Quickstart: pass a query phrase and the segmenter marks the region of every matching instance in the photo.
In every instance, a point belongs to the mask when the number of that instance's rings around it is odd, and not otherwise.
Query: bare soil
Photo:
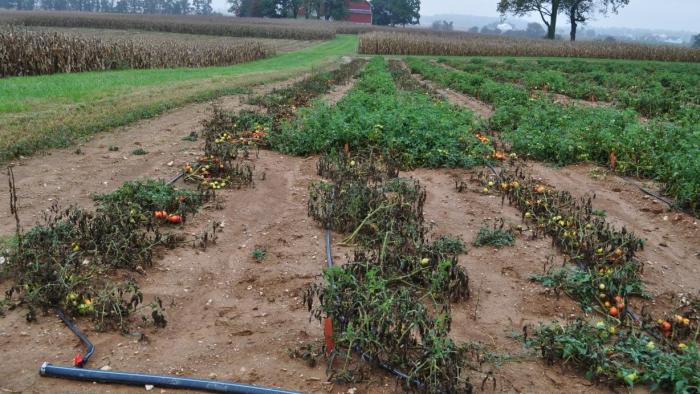
[[[134,327],[146,337],[94,332],[89,321],[78,322],[98,348],[90,363],[90,367],[212,378],[315,392],[338,393],[356,387],[358,393],[393,393],[402,391],[391,376],[378,371],[365,383],[354,386],[327,383],[323,362],[313,368],[287,354],[301,344],[322,340],[322,325],[312,320],[301,300],[303,288],[317,279],[325,264],[321,228],[306,215],[307,184],[316,177],[316,158],[291,157],[263,150],[257,159],[255,187],[220,192],[222,210],[209,206],[185,225],[194,234],[217,220],[224,224],[216,244],[203,251],[185,247],[165,252],[144,275],[136,277],[148,300],[157,295],[164,300],[169,324],[163,329]],[[482,341],[498,353],[511,355],[501,366],[485,365],[472,379],[479,392],[482,378],[490,371],[496,376],[496,391],[538,393],[609,392],[605,386],[594,386],[575,372],[559,366],[546,366],[512,337],[526,326],[556,319],[562,322],[582,313],[579,306],[565,296],[558,299],[527,279],[531,273],[540,271],[547,256],[558,256],[548,239],[533,239],[519,235],[515,246],[500,249],[472,247],[460,260],[470,274],[471,299],[453,306],[453,337],[458,341]],[[53,201],[91,206],[90,194],[113,190],[125,181],[145,177],[171,178],[186,161],[201,153],[201,143],[180,141],[207,116],[208,104],[191,105],[96,138],[80,147],[82,155],[70,150],[53,150],[49,155],[21,160],[15,167],[23,225],[28,228]],[[697,219],[681,213],[671,212],[622,179],[611,175],[594,178],[590,164],[556,169],[529,162],[529,171],[549,184],[578,196],[595,192],[594,208],[606,210],[611,221],[648,239],[640,258],[649,262],[643,276],[660,307],[666,307],[678,292],[698,293],[700,284],[699,262],[700,236]],[[39,377],[38,369],[43,360],[66,366],[81,348],[76,338],[53,315],[40,316],[38,323],[28,324],[19,309],[0,319],[0,349],[4,356],[0,364],[0,390],[15,392],[141,392],[145,389],[71,382]],[[520,212],[501,203],[500,197],[480,193],[477,189],[457,193],[453,177],[467,178],[478,170],[431,170],[421,169],[405,174],[417,178],[427,188],[426,219],[434,223],[434,235],[454,234],[471,244],[486,219],[504,218],[509,223],[520,224]],[[0,206],[0,235],[11,234],[14,228],[7,205]],[[219,105],[232,110],[245,108],[241,96],[223,98]],[[255,246],[267,249],[267,256],[260,264],[250,256]],[[334,249],[335,262],[343,263],[345,250]],[[131,150],[140,147],[150,152],[143,156],[133,156]],[[0,195],[7,195],[7,184],[0,181]],[[109,145],[120,146],[119,152],[108,152]],[[494,391],[489,380],[482,391]]]

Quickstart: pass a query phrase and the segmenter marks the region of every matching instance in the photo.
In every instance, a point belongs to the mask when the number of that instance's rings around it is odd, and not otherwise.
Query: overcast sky
[[[592,26],[605,26],[658,29],[681,30],[687,30],[693,32],[700,32],[700,0],[630,0],[630,4],[619,11],[618,15],[611,15],[605,18],[601,16],[589,24]],[[496,7],[498,0],[421,0],[421,15],[448,14],[464,14],[480,16],[497,16]],[[226,10],[227,6],[226,0],[213,0],[214,8],[220,10]],[[539,16],[533,15],[530,19],[539,20]]]

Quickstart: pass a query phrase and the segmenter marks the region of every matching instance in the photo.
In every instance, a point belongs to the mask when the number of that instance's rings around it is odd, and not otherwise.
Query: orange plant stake
[[[609,155],[609,161],[611,169],[615,170],[617,159],[616,161],[616,156],[614,151],[611,151]]]
[[[326,355],[328,355],[334,350],[333,331],[332,320],[327,316],[324,320],[324,335],[326,347]]]

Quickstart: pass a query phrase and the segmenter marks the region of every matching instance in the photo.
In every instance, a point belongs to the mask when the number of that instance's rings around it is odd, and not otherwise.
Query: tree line
[[[570,40],[575,42],[577,32],[578,24],[583,23],[590,19],[597,12],[605,15],[610,12],[617,13],[619,9],[630,3],[629,0],[500,0],[496,9],[502,14],[512,14],[516,16],[522,16],[532,13],[538,13],[547,28],[546,38],[555,40],[556,34],[557,15],[564,14],[568,19],[571,27],[570,32]]]
[[[0,0],[0,8],[24,10],[38,9],[56,11],[110,12],[125,13],[178,15],[209,15],[213,13],[212,0]],[[241,17],[297,18],[302,15],[308,19],[343,20],[349,15],[348,2],[344,0],[227,0],[230,6],[229,12]],[[402,26],[418,24],[420,19],[420,0],[370,0],[373,24],[379,25]]]
[[[309,19],[342,20],[348,16],[348,2],[344,0],[227,0],[230,5],[229,12],[241,17],[297,18],[303,13],[304,18]],[[378,25],[402,26],[419,24],[420,0],[370,0],[373,24]]]
[[[111,12],[121,13],[176,15],[211,15],[213,11],[211,4],[213,0],[97,0],[0,0],[0,8],[23,10],[32,10],[37,9],[55,11]]]

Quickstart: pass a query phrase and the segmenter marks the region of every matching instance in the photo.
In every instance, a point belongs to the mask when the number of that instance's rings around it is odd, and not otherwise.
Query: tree
[[[404,26],[408,24],[418,24],[420,19],[420,0],[371,0],[372,10],[372,18],[373,24],[380,25],[389,25],[393,26],[400,25]]]
[[[497,27],[498,23],[494,21],[494,23],[489,24],[482,27],[480,31],[481,35],[482,34],[501,35],[501,30]]]
[[[538,38],[542,38],[545,36],[546,32],[544,28],[538,23],[528,23],[526,30],[526,36],[531,37]]]
[[[197,15],[211,15],[213,9],[212,8],[211,4],[212,0],[193,0],[192,5],[192,9],[194,14]]]
[[[569,19],[571,27],[570,34],[571,41],[576,41],[576,36],[578,23],[584,23],[591,18],[592,14],[597,11],[604,15],[605,15],[610,11],[617,13],[619,9],[623,7],[629,3],[629,0],[561,0],[564,11]]]
[[[479,31],[479,30],[478,26],[474,26],[472,27],[467,31],[470,33],[478,33]]]
[[[340,21],[345,19],[348,13],[347,5],[345,0],[321,0],[321,5],[320,7],[324,16],[325,20],[336,20]]]
[[[441,31],[452,31],[454,30],[453,21],[448,22],[447,20],[436,20],[432,23],[431,28],[432,30]]]
[[[304,10],[304,16],[307,20],[311,17],[320,18],[321,14],[320,10],[321,6],[321,0],[302,0],[302,6]]]
[[[510,13],[516,16],[522,16],[534,12],[538,12],[542,20],[547,27],[547,39],[555,39],[556,35],[556,29],[557,17],[560,11],[560,7],[563,0],[500,0],[497,7],[498,12],[504,14]]]
[[[20,10],[33,10],[35,7],[35,1],[33,0],[17,0],[16,5],[17,9]]]
[[[697,34],[691,38],[691,47],[696,48],[700,48],[700,34]]]

